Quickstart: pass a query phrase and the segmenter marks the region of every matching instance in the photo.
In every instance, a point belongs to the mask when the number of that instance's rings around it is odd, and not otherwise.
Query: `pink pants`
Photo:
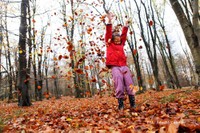
[[[116,94],[116,98],[118,99],[119,98],[124,98],[125,94],[125,92],[129,95],[134,95],[134,93],[132,89],[129,87],[133,86],[133,82],[132,75],[128,67],[126,66],[113,66],[112,69],[112,77],[114,81],[114,86]]]

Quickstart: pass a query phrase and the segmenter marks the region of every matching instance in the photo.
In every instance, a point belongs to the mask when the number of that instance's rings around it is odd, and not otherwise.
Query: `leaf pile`
[[[165,90],[160,92],[156,92],[152,90],[147,91],[144,94],[136,95],[136,102],[137,106],[134,110],[129,108],[129,103],[127,98],[125,101],[125,108],[122,112],[117,110],[117,101],[114,97],[104,96],[102,97],[96,96],[89,98],[76,99],[71,97],[63,97],[59,99],[52,98],[52,99],[33,103],[32,107],[18,107],[16,103],[1,103],[0,108],[0,129],[4,132],[26,132],[30,133],[39,132],[43,133],[66,132],[89,132],[87,133],[95,132],[99,132],[103,133],[112,132],[135,133],[142,132],[157,132],[161,133],[170,132],[174,133],[177,132],[200,132],[200,91],[189,89],[181,89],[179,90]]]

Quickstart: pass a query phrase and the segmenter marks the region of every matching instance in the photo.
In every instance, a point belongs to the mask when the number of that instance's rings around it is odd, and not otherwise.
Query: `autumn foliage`
[[[125,108],[122,112],[117,110],[117,101],[113,96],[105,95],[102,98],[97,95],[91,98],[76,99],[72,97],[63,97],[60,99],[50,98],[52,99],[37,102],[33,102],[33,105],[29,107],[18,107],[16,103],[12,103],[10,104],[2,102],[0,106],[0,119],[4,124],[2,129],[5,133],[10,132],[43,132],[47,133],[62,132],[101,132],[105,133],[112,132],[132,133],[145,132],[173,133],[180,132],[200,132],[200,110],[199,106],[200,100],[200,91],[190,89],[170,90],[163,89],[165,90],[158,92],[151,90],[148,91],[143,94],[136,95],[136,102],[137,106],[134,110],[130,110],[128,99],[125,102]]]

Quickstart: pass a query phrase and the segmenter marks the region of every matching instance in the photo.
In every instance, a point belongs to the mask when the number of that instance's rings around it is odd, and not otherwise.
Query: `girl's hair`
[[[112,32],[112,41],[116,36],[120,36],[120,33],[118,32]]]
[[[115,26],[112,32],[112,39],[113,39],[115,38],[113,37],[120,36],[120,26],[118,25],[116,26]]]

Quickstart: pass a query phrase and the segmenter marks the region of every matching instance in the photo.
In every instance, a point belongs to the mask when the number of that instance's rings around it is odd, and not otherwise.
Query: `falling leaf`
[[[52,59],[55,61],[59,60],[55,57]]]
[[[139,47],[139,49],[142,49],[143,48],[141,44]]]
[[[151,19],[149,22],[150,27],[151,26],[153,25],[153,21]]]
[[[90,26],[87,30],[87,33],[90,34],[91,34],[92,30],[92,28]]]
[[[73,45],[69,45],[68,44],[67,49],[69,52],[73,50]]]
[[[133,51],[133,55],[136,55],[137,53],[137,49],[134,49]]]
[[[63,56],[64,59],[68,59],[70,57],[66,55]]]
[[[103,79],[102,79],[102,83],[105,83],[103,84],[108,83]]]
[[[94,77],[89,81],[93,82],[97,82],[96,78]]]
[[[75,19],[71,16],[69,16],[69,17],[71,21]]]
[[[78,60],[76,64],[77,68],[78,66],[78,65],[83,63],[86,58],[84,55],[83,57]]]
[[[41,86],[37,86],[37,88],[39,91],[42,87]]]
[[[24,52],[21,50],[19,50],[19,54],[22,54]]]
[[[58,60],[60,60],[64,57],[62,55],[59,55]]]
[[[132,35],[133,33],[133,31],[130,31],[129,34]]]
[[[35,23],[37,21],[34,19],[32,19],[32,22]]]
[[[54,75],[52,75],[52,79],[56,79],[56,76]]]
[[[106,15],[102,15],[100,18],[100,21],[105,22]]]
[[[75,67],[74,71],[79,74],[84,74],[82,69],[76,68]]]
[[[69,25],[66,23],[62,25],[64,26],[62,27],[67,27]]]
[[[162,91],[164,90],[165,86],[166,85],[161,85],[160,87],[159,85],[159,90]]]
[[[88,65],[84,67],[85,70],[89,70],[89,68],[90,70],[89,65]]]

